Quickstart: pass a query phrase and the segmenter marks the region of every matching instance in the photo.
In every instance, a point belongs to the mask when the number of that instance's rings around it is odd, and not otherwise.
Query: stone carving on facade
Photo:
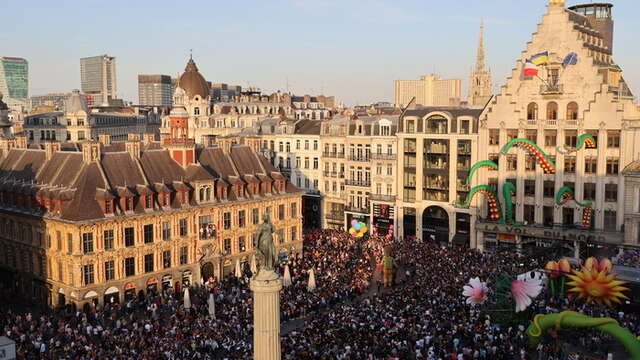
[[[199,263],[204,263],[205,261],[214,257],[219,257],[220,255],[219,249],[217,245],[217,243],[211,243],[200,246],[197,250],[198,260]]]

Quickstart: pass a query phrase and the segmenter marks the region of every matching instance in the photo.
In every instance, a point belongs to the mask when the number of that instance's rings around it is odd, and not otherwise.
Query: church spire
[[[476,72],[484,70],[485,66],[485,61],[484,38],[484,25],[483,20],[481,20],[480,29],[479,41],[478,44],[476,60],[475,69]]]
[[[479,38],[475,66],[469,79],[469,89],[468,104],[472,107],[480,107],[485,105],[491,97],[491,89],[492,85],[491,80],[491,74],[485,62],[484,33],[484,22],[481,20]]]

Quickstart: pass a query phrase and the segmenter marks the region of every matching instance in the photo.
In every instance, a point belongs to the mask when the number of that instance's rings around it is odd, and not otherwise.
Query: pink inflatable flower
[[[487,298],[488,290],[487,286],[485,282],[481,282],[478,277],[475,278],[471,278],[468,285],[463,286],[463,295],[467,297],[466,302],[468,304],[474,305],[483,303]]]
[[[532,279],[527,281],[523,280],[516,280],[512,281],[511,285],[511,289],[512,295],[516,303],[516,313],[524,310],[532,303],[531,299],[537,296],[541,292],[542,288],[540,279]]]

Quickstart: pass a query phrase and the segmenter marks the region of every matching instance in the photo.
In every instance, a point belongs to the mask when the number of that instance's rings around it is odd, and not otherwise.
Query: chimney
[[[44,145],[45,151],[45,156],[46,160],[50,160],[52,157],[54,153],[61,151],[61,146],[60,142],[48,140],[50,141],[45,141]]]
[[[155,135],[152,133],[144,133],[143,136],[143,143],[146,144],[144,145],[149,144],[155,140]]]
[[[81,144],[82,153],[83,157],[83,162],[88,164],[89,163],[100,160],[100,143],[95,141],[83,141]]]
[[[132,158],[137,159],[141,158],[140,157],[141,150],[140,141],[133,140],[129,140],[125,142],[125,146],[126,152],[128,152]],[[134,135],[138,135],[136,134],[129,134],[129,136]]]
[[[99,134],[98,137],[99,141],[101,144],[102,145],[107,146],[111,145],[111,138],[110,134]]]
[[[21,149],[27,149],[27,139],[25,135],[18,135],[16,136],[15,137],[15,147]]]

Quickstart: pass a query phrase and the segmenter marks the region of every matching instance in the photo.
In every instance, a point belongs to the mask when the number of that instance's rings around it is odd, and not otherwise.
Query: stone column
[[[254,328],[253,333],[253,342],[254,360],[278,360],[281,358],[280,335],[280,313],[279,294],[282,287],[282,280],[280,276],[272,270],[268,270],[260,269],[257,276],[251,279],[250,283],[250,287],[253,292],[253,324]]]

